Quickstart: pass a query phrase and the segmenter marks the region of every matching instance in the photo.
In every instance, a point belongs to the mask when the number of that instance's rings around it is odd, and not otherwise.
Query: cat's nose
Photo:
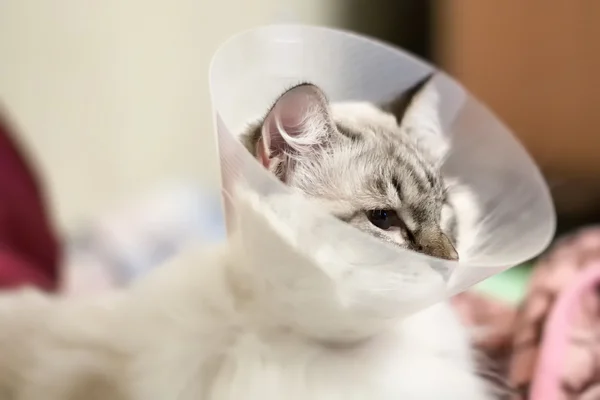
[[[447,236],[441,232],[436,232],[420,238],[419,245],[423,253],[439,258],[452,261],[459,261],[459,256],[455,248]]]
[[[448,239],[448,245],[438,249],[435,249],[437,250],[431,254],[434,256],[443,259],[453,261],[458,261],[459,257],[458,253],[452,244],[451,244]]]

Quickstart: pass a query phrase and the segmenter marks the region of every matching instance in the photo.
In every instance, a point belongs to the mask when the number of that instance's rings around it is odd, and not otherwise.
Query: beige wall
[[[234,32],[284,16],[303,22],[338,25],[339,21],[338,5],[343,1],[222,0],[216,1],[188,0],[51,0],[1,0],[0,5],[0,101],[4,102],[22,128],[23,139],[37,160],[45,177],[60,227],[69,228],[82,218],[103,210],[109,205],[170,178],[190,177],[200,181],[217,183],[215,149],[213,141],[207,85],[208,64],[212,53],[220,42]]]

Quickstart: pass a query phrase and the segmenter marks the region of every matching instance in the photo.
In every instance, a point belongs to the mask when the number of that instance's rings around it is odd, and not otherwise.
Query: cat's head
[[[301,191],[331,214],[359,229],[390,243],[441,258],[453,260],[458,259],[456,211],[449,199],[447,186],[439,170],[449,148],[448,140],[442,132],[437,110],[438,94],[429,76],[388,104],[379,106],[369,103],[329,103],[321,88],[307,83],[291,88],[280,96],[263,120],[251,126],[244,137],[245,145],[260,162],[286,184]]]

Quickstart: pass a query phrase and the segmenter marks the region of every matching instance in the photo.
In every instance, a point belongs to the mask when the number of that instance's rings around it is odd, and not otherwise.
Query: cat
[[[319,285],[288,288],[286,319],[280,319],[281,304],[254,284],[266,270],[285,269],[290,265],[273,265],[258,272],[234,235],[227,243],[205,247],[193,246],[129,287],[94,298],[76,300],[49,296],[30,290],[0,294],[0,400],[166,400],[301,399],[306,400],[491,399],[490,392],[476,374],[468,334],[448,304],[437,304],[406,319],[367,329],[367,319],[354,321],[357,328],[350,340],[332,334],[323,339],[309,316],[319,310],[302,310],[304,290],[319,292]],[[448,187],[439,170],[449,148],[436,116],[436,90],[428,78],[391,103],[380,107],[369,103],[329,103],[322,90],[312,84],[301,84],[283,93],[262,121],[252,124],[241,138],[250,152],[278,178],[339,219],[390,244],[454,261],[470,246],[477,218],[476,198],[463,186]],[[317,294],[335,304],[333,294],[321,291]],[[334,329],[339,320],[332,317],[326,322]],[[295,310],[304,316],[296,319]]]

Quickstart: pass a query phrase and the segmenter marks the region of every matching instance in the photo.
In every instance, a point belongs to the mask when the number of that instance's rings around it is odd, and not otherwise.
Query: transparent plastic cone
[[[277,279],[290,285],[318,281],[340,294],[338,300],[358,304],[364,313],[388,318],[412,313],[462,291],[486,278],[534,257],[546,248],[554,234],[555,214],[547,186],[533,161],[507,128],[494,115],[450,77],[424,62],[398,49],[366,37],[334,29],[297,25],[271,25],[244,32],[233,37],[220,47],[212,59],[210,82],[221,168],[228,233],[235,236],[257,268],[271,268],[268,273],[278,273],[274,265],[293,265],[295,269],[284,268]],[[481,217],[477,225],[476,240],[468,254],[462,254],[459,262],[441,260],[384,243],[334,218],[315,207],[264,169],[239,142],[238,137],[248,122],[263,116],[279,95],[292,86],[301,82],[311,82],[321,87],[332,101],[359,100],[380,103],[390,99],[432,72],[440,97],[439,114],[445,134],[451,137],[451,152],[443,167],[444,175],[458,178],[475,193],[481,208]],[[327,307],[318,298],[313,307]]]

